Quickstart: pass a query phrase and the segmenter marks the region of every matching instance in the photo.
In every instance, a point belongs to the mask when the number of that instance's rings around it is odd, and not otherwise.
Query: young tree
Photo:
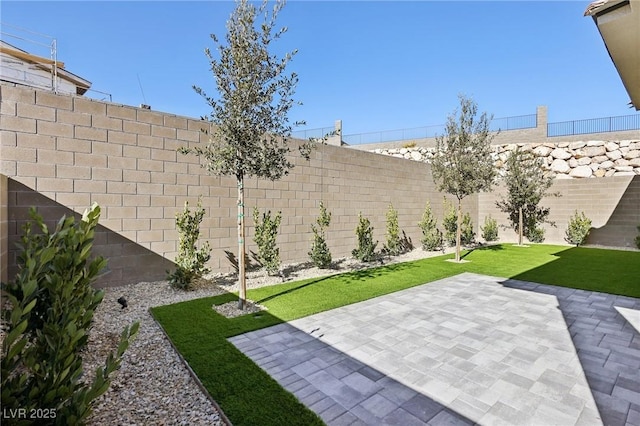
[[[519,146],[510,153],[506,163],[506,173],[504,178],[507,189],[507,197],[495,203],[502,212],[507,213],[512,227],[518,234],[518,244],[522,246],[523,236],[532,237],[537,234],[539,224],[546,222],[550,212],[549,208],[539,206],[541,199],[546,195],[553,195],[547,193],[548,188],[552,185],[553,177],[542,169],[541,161],[532,152],[523,150]]]
[[[489,191],[494,183],[496,172],[491,154],[491,142],[494,136],[489,131],[490,117],[483,113],[477,118],[477,104],[471,99],[459,94],[460,108],[448,117],[444,135],[436,137],[437,151],[431,163],[433,177],[438,186],[439,190],[455,196],[458,201],[457,206],[456,261],[460,262],[461,218],[461,203],[463,199],[470,195],[483,191]]]
[[[192,153],[204,160],[202,165],[210,174],[235,176],[237,180],[239,304],[240,309],[244,308],[246,297],[245,256],[245,224],[244,181],[247,176],[277,180],[283,177],[293,166],[286,156],[290,151],[287,140],[292,128],[288,118],[288,112],[296,102],[292,99],[298,79],[295,73],[285,74],[285,68],[297,51],[293,51],[280,58],[269,53],[269,46],[286,32],[286,27],[274,32],[276,17],[285,4],[285,0],[278,0],[269,15],[266,0],[258,7],[245,0],[236,0],[236,7],[227,24],[226,46],[222,44],[215,35],[210,35],[218,48],[219,58],[215,58],[209,49],[205,49],[216,83],[218,94],[216,98],[208,96],[201,88],[194,86],[194,90],[204,98],[213,110],[206,119],[212,124],[209,141],[205,147],[180,148],[182,154]],[[264,22],[260,24],[256,22],[258,15],[264,16]]]

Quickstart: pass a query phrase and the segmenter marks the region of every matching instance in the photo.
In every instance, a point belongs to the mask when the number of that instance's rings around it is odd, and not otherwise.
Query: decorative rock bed
[[[504,174],[506,160],[510,152],[514,150],[519,146],[526,150],[530,150],[540,158],[545,169],[554,172],[557,179],[640,175],[640,139],[636,140],[608,141],[590,141],[547,143],[495,145],[493,155],[496,166],[501,174]],[[402,147],[404,148],[376,149],[371,152],[422,162],[429,163],[435,152],[435,148],[417,147]]]

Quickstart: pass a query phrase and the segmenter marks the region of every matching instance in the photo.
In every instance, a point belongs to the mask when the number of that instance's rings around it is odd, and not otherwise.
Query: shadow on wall
[[[588,244],[594,244],[617,247],[630,247],[635,248],[635,238],[638,233],[636,226],[640,225],[640,175],[635,175],[629,182],[627,187],[606,224],[599,228],[592,228],[586,242]]]
[[[93,285],[99,288],[120,286],[134,282],[151,281],[157,281],[166,279],[166,271],[175,268],[175,264],[169,260],[110,230],[98,224],[95,234],[93,254],[102,256],[109,261],[107,266]],[[72,216],[79,220],[81,215],[20,183],[9,178],[8,190],[9,196],[8,208],[9,226],[8,268],[9,279],[13,279],[17,272],[17,257],[20,251],[16,246],[23,234],[23,225],[30,220],[29,211],[30,207],[36,207],[37,211],[44,219],[46,225],[51,229],[55,228],[56,224],[63,215]]]

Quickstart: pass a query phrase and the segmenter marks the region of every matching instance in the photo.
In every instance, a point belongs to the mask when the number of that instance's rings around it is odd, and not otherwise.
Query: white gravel
[[[166,281],[141,283],[114,288],[105,289],[105,297],[95,314],[87,352],[85,356],[85,372],[93,372],[96,366],[102,364],[108,352],[116,348],[122,328],[136,321],[141,321],[139,334],[124,356],[120,370],[114,373],[111,388],[96,401],[89,425],[120,424],[125,425],[215,425],[224,424],[215,406],[202,391],[149,313],[149,308],[219,294],[237,289],[236,277],[231,275],[214,275],[199,283],[196,290],[186,292],[173,289]],[[268,276],[262,272],[251,272],[247,274],[247,287],[252,288],[289,281],[338,273],[381,265],[379,261],[364,264],[353,259],[340,259],[334,263],[334,269],[321,270],[308,264],[284,265],[281,276]],[[403,262],[441,254],[416,249],[398,257],[382,259],[384,264]],[[229,316],[238,314],[237,303],[230,303],[224,309],[224,314]],[[116,300],[123,295],[127,300],[129,307],[122,309]]]

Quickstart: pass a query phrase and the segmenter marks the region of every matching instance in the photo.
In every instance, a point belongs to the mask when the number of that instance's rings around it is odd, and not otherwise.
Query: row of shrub
[[[185,289],[189,288],[194,280],[209,272],[205,265],[210,258],[211,247],[206,243],[198,249],[197,244],[200,223],[204,216],[204,210],[199,201],[196,210],[191,212],[187,202],[183,211],[177,215],[176,222],[179,234],[179,251],[176,260],[177,269],[168,275],[172,285]],[[398,222],[398,212],[390,203],[386,216],[386,240],[381,250],[376,251],[379,242],[374,240],[373,233],[374,229],[369,219],[360,213],[355,231],[356,246],[352,251],[353,257],[364,262],[369,262],[384,256],[396,256],[411,250],[413,246],[410,240],[400,228]],[[270,274],[278,273],[280,266],[280,255],[276,240],[282,219],[281,211],[274,215],[269,211],[261,213],[254,207],[253,216],[255,229],[254,238],[257,248],[256,261]],[[445,212],[440,229],[438,222],[428,202],[418,225],[422,232],[421,245],[425,251],[444,251],[446,246],[456,246],[457,220],[457,212],[452,203],[445,199]],[[329,268],[332,263],[332,256],[327,241],[327,231],[331,223],[331,214],[321,201],[319,215],[311,226],[313,236],[308,256],[312,263],[319,268]],[[566,241],[577,246],[583,243],[588,235],[591,227],[591,220],[583,213],[576,212],[569,221],[565,234]],[[476,235],[470,213],[464,212],[461,218],[461,246],[469,246],[476,243]],[[499,228],[497,220],[488,215],[480,228],[482,240],[487,243],[499,240]],[[538,228],[535,232],[531,232],[526,236],[530,242],[539,243],[544,242],[544,228]],[[640,235],[635,241],[640,249]]]

